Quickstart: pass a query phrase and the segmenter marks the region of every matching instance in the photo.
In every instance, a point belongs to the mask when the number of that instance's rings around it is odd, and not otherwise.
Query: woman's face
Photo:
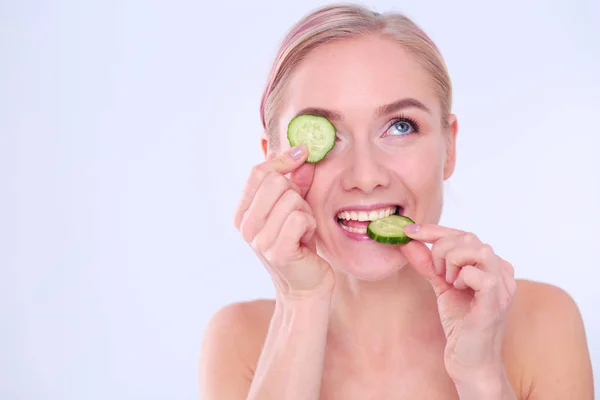
[[[385,215],[394,207],[400,207],[400,213],[409,216],[418,223],[437,223],[441,214],[443,199],[443,181],[451,176],[454,167],[456,124],[451,115],[450,129],[443,130],[440,102],[429,75],[401,46],[389,39],[373,36],[364,38],[340,41],[323,46],[310,53],[295,72],[286,92],[278,127],[281,143],[288,147],[286,132],[288,122],[299,113],[325,114],[336,127],[338,139],[334,148],[325,159],[316,165],[313,182],[306,199],[312,208],[317,222],[317,245],[320,254],[336,268],[360,279],[373,280],[383,279],[403,267],[407,263],[397,246],[377,243],[367,238],[365,232],[368,221],[355,221]]]

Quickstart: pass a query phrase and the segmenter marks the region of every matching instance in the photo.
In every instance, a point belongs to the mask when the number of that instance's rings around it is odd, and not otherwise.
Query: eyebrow
[[[322,108],[313,107],[309,107],[303,109],[296,114],[296,116],[303,114],[307,114],[325,117],[329,120],[334,121],[339,121],[343,119],[340,113]]]
[[[376,115],[379,117],[383,116],[408,108],[416,108],[431,114],[431,110],[421,102],[413,98],[403,98],[392,103],[380,106],[376,110]],[[341,114],[335,111],[317,107],[309,107],[303,109],[296,114],[296,116],[303,114],[307,114],[321,116],[333,121],[340,121],[344,119]]]
[[[382,116],[390,114],[406,108],[416,108],[426,112],[431,113],[430,109],[421,102],[413,98],[404,98],[389,104],[378,107],[376,112],[378,116]]]

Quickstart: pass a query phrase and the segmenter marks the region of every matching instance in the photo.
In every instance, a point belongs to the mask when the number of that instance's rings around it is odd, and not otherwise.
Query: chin
[[[359,280],[372,282],[385,280],[396,274],[403,269],[407,265],[407,261],[403,254],[399,250],[398,246],[382,244],[371,241],[372,242],[364,242],[358,246],[348,246],[342,251],[328,251],[324,249],[319,249],[319,253],[324,259],[330,263],[336,272],[340,272]]]
[[[384,218],[392,214],[409,216],[414,213],[405,208],[403,202],[387,202],[368,205],[351,205],[343,207],[335,211],[332,217],[323,218],[317,225],[317,246],[318,252],[336,271],[349,275],[356,279],[366,281],[379,281],[384,280],[396,274],[408,264],[398,245],[378,243],[367,236],[367,225],[374,220]]]

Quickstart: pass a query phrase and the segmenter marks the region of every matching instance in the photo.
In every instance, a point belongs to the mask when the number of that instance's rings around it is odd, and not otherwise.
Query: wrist
[[[309,295],[285,294],[277,293],[276,297],[275,316],[286,322],[301,321],[305,319],[311,320],[313,324],[323,321],[327,322],[329,318],[331,303],[331,294],[326,292]]]
[[[515,400],[517,399],[503,366],[498,368],[490,370],[480,370],[471,372],[468,376],[464,376],[459,378],[453,378],[460,400],[469,400],[473,399],[482,400]]]
[[[330,285],[324,284],[319,287],[309,290],[292,290],[288,288],[284,289],[279,286],[275,292],[277,303],[287,307],[307,307],[314,306],[318,307],[324,305],[329,307],[332,298],[334,285]]]

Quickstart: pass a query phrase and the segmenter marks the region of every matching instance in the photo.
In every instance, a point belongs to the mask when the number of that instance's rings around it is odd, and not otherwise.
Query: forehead
[[[306,107],[320,107],[337,110],[345,115],[365,115],[383,104],[388,104],[407,97],[417,99],[431,109],[435,116],[439,111],[437,98],[430,76],[403,47],[391,39],[375,35],[361,38],[341,40],[321,46],[309,53],[294,72],[287,90],[282,123],[296,111]]]

